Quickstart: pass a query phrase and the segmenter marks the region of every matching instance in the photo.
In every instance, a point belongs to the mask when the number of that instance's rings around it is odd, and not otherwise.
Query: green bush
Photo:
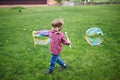
[[[23,7],[18,6],[16,7],[11,8],[11,10],[17,10],[18,12],[22,12],[22,10],[26,9]]]

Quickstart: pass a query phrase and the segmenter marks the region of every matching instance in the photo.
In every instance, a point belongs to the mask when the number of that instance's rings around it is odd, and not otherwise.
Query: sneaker
[[[45,74],[50,74],[54,71],[47,70],[46,72],[45,70]]]
[[[62,65],[60,68],[60,70],[63,70],[67,67],[65,63],[63,67]]]

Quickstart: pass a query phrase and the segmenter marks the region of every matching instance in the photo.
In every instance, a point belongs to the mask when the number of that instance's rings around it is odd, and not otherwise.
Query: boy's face
[[[56,32],[60,31],[61,28],[59,27],[53,27],[52,29]]]

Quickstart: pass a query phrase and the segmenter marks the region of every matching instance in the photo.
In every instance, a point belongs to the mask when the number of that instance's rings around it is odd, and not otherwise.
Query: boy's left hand
[[[68,44],[71,45],[72,44],[71,41],[68,41]]]

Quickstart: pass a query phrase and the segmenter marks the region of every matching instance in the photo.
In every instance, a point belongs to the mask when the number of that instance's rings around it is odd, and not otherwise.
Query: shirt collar
[[[53,29],[52,32],[52,33],[59,34],[60,34],[61,31],[57,32],[56,33]]]

